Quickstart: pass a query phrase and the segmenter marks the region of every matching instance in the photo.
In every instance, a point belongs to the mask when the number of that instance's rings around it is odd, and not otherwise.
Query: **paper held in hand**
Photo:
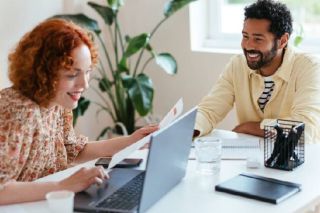
[[[126,158],[132,153],[142,147],[147,143],[149,142],[152,134],[149,135],[136,142],[114,154],[111,160],[107,169],[107,171],[108,171],[121,161]],[[183,101],[181,97],[176,104],[173,107],[160,122],[159,125],[159,129],[163,128],[172,122],[182,113],[183,109]]]

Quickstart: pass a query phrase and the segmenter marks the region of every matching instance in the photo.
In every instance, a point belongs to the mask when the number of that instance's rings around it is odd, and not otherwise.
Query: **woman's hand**
[[[103,183],[103,180],[109,178],[109,177],[105,172],[103,167],[99,166],[100,167],[86,168],[82,168],[69,177],[59,182],[59,188],[69,190],[74,192],[78,192],[83,190],[87,188],[94,183],[101,184]]]
[[[135,142],[156,131],[159,129],[159,125],[157,124],[153,124],[155,125],[148,125],[139,129],[132,133],[129,137],[131,138],[132,142]]]

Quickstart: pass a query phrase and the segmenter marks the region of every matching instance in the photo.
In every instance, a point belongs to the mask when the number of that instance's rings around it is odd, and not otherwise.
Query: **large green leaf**
[[[89,100],[84,98],[85,97],[81,97],[78,102],[78,104],[77,108],[73,109],[73,125],[74,127],[77,121],[78,117],[84,115],[85,112],[88,108],[90,104],[90,101]]]
[[[294,39],[294,46],[297,47],[302,43],[303,39],[303,37],[301,36],[296,36]]]
[[[92,19],[85,15],[81,13],[79,14],[66,14],[56,15],[51,18],[60,18],[64,19],[69,20],[83,27],[88,29],[89,30],[95,32],[96,34],[100,34],[101,33],[101,29],[100,29],[96,20]]]
[[[120,72],[116,72],[114,77],[115,77],[115,88],[116,105],[114,106],[115,108],[117,118],[121,121],[125,120],[125,117],[127,117],[127,105],[126,101],[127,97],[126,89],[124,87],[123,82],[121,78],[121,74]]]
[[[120,61],[117,67],[119,71],[123,71],[128,72],[129,70],[128,66],[127,65],[127,61],[126,63],[127,59],[125,56],[120,60]]]
[[[104,92],[110,90],[111,90],[112,83],[105,77],[104,77],[100,79],[99,80],[99,86],[100,90]]]
[[[148,44],[150,37],[150,35],[146,33],[144,33],[139,35],[135,37],[134,37],[129,40],[129,43],[124,55],[126,56],[124,57],[129,57],[137,52]]]
[[[128,91],[129,96],[133,103],[137,111],[141,116],[145,116],[146,115],[151,111],[152,107],[153,97],[154,91],[152,82],[150,78],[146,75],[142,73],[138,75],[138,76],[134,78],[131,76],[126,76],[123,78],[124,86]]]
[[[164,15],[167,17],[171,16],[173,14],[177,11],[190,3],[194,1],[197,1],[195,0],[172,0],[170,1],[165,4],[164,11]]]
[[[103,18],[104,22],[108,25],[112,25],[112,24],[114,20],[115,15],[112,9],[108,7],[97,4],[94,2],[88,2],[88,5],[92,7],[95,11],[96,10],[99,15]]]
[[[117,9],[118,11],[120,7],[124,4],[124,0],[107,0],[108,3],[111,8],[116,11]]]
[[[155,56],[156,62],[159,66],[163,68],[168,74],[173,75],[177,73],[177,63],[173,56],[169,53],[162,53]]]
[[[97,140],[101,140],[101,139],[108,131],[112,131],[112,128],[111,127],[107,127],[105,128],[101,131],[99,135],[96,139]]]

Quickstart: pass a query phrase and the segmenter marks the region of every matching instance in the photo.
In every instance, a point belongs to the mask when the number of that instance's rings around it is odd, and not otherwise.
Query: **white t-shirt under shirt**
[[[261,95],[258,100],[259,108],[260,106],[261,111],[264,111],[264,109],[267,103],[270,99],[272,94],[274,85],[275,85],[274,81],[273,81],[271,76],[267,76],[269,77],[263,77],[264,79],[264,85],[265,85],[263,93]]]

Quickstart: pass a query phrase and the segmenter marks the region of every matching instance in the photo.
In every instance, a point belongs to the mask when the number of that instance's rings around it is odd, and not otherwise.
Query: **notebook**
[[[75,195],[74,204],[75,211],[94,212],[145,212],[151,206],[159,200],[176,185],[178,184],[185,175],[192,138],[196,112],[195,108],[165,127],[152,134],[146,167],[146,171],[131,169],[114,169],[109,173],[111,178],[107,180],[100,186],[93,185],[86,190]]]
[[[263,151],[260,146],[260,140],[262,140],[262,138],[250,135],[239,133],[234,132],[227,130],[215,129],[209,134],[203,137],[213,137],[220,138],[222,141],[222,157],[220,157],[224,160],[244,160],[248,158],[249,157],[263,157]],[[194,159],[196,158],[194,149],[192,149],[190,153],[189,159]]]
[[[215,190],[241,196],[258,200],[275,204],[277,204],[295,194],[301,191],[301,185],[296,183],[288,182],[256,175],[248,174],[241,174],[237,176],[215,186]]]

